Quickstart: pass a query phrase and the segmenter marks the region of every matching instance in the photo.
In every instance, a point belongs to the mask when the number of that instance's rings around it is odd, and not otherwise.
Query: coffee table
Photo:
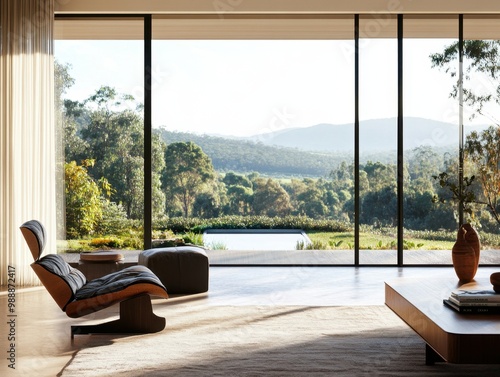
[[[418,334],[426,343],[426,364],[432,364],[442,361],[453,363],[470,364],[500,364],[500,315],[482,314],[461,314],[443,305],[443,299],[448,298],[452,290],[462,287],[469,289],[492,289],[488,277],[476,278],[474,282],[463,285],[458,284],[457,279],[427,279],[401,278],[385,283],[385,304],[392,310]]]

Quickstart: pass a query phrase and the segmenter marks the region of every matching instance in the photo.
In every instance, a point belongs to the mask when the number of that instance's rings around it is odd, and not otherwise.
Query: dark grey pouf
[[[208,291],[209,279],[209,262],[208,257],[204,249],[196,246],[180,246],[178,247],[155,248],[142,251],[139,255],[138,263],[147,267],[156,275],[165,286],[169,294],[185,294],[200,293]]]

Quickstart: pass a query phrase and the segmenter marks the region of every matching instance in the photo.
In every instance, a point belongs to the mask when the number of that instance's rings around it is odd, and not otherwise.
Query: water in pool
[[[311,242],[307,235],[301,230],[284,230],[274,229],[272,230],[208,230],[204,232],[203,237],[204,244],[209,248],[214,249],[241,250],[296,250],[298,241],[306,245]]]

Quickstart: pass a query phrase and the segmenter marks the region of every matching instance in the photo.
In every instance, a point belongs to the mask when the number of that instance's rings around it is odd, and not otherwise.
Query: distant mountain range
[[[350,124],[320,124],[308,127],[288,129],[237,139],[257,142],[266,145],[293,148],[306,151],[327,152],[349,152],[354,150],[354,125]],[[458,145],[458,126],[455,124],[414,117],[405,117],[403,130],[404,149],[408,150],[423,145],[428,145],[433,147],[440,148]],[[372,153],[385,152],[397,149],[397,118],[388,118],[360,121],[360,153]],[[475,130],[482,131],[488,126],[478,126],[474,127],[466,127],[466,133]]]
[[[280,130],[276,132],[244,138],[205,134],[201,135],[189,133],[169,131],[161,127],[157,131],[165,144],[190,141],[200,146],[211,159],[216,170],[223,172],[232,171],[242,173],[256,172],[267,175],[286,177],[324,177],[342,162],[353,163],[354,133],[352,124],[335,125],[329,124],[320,124],[311,127]],[[441,155],[447,152],[457,151],[458,141],[458,125],[419,118],[404,118],[404,148],[408,151],[422,145],[431,146],[433,150]],[[360,162],[376,161],[395,164],[397,145],[396,135],[397,125],[396,118],[364,121],[360,122]],[[468,126],[466,133],[474,130],[484,130],[486,126],[472,128]]]

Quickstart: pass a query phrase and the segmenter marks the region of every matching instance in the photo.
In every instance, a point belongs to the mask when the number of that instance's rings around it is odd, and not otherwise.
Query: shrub
[[[301,229],[305,231],[345,232],[353,230],[350,224],[336,220],[329,219],[317,220],[303,216],[289,216],[279,217],[257,216],[224,216],[222,217],[207,219],[177,217],[165,219],[158,222],[156,228],[162,230],[170,230],[176,233],[183,233],[191,231],[197,233],[201,233],[208,229]]]
[[[193,244],[196,245],[203,246],[203,237],[201,234],[193,232],[188,232],[182,235],[184,242],[185,243]]]
[[[101,198],[101,206],[103,210],[101,219],[97,222],[96,233],[101,234],[114,234],[118,233],[124,229],[129,228],[133,226],[133,221],[127,219],[127,216],[123,205],[112,202],[105,198]]]
[[[107,238],[95,238],[90,241],[89,245],[96,248],[107,248],[105,247],[114,248],[121,248],[123,245],[123,241],[117,238],[113,237],[109,237]]]

